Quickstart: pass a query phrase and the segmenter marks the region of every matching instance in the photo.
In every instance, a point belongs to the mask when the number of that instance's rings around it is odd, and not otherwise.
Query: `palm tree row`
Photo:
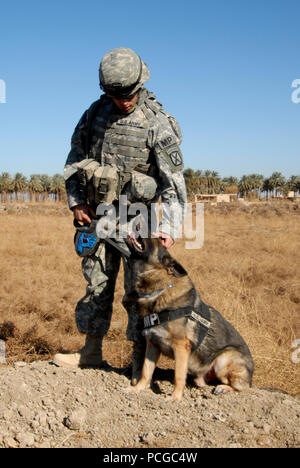
[[[208,170],[204,171],[200,170],[195,171],[189,168],[184,171],[188,195],[222,193],[237,193],[239,196],[246,197],[252,196],[258,198],[263,195],[267,198],[283,194],[287,194],[289,191],[300,192],[300,176],[292,175],[288,180],[279,172],[274,172],[269,178],[265,178],[263,175],[257,174],[244,175],[239,179],[235,177],[229,177],[221,178],[217,172]],[[59,201],[66,199],[64,177],[60,174],[56,174],[51,177],[46,174],[34,174],[27,178],[19,172],[12,178],[8,172],[3,172],[0,176],[0,193],[2,202],[17,200],[27,200],[34,201],[45,200],[49,198]]]
[[[56,174],[51,177],[46,174],[40,175],[38,174],[34,174],[27,178],[20,172],[16,173],[12,178],[8,172],[3,172],[0,176],[0,188],[1,200],[2,202],[24,200],[36,201],[45,200],[49,198],[59,201],[65,199],[65,184],[63,176],[60,174]]]
[[[199,170],[195,171],[189,168],[184,171],[184,175],[187,188],[188,196],[192,196],[197,194],[228,193],[235,193],[242,197],[251,197],[259,198],[263,196],[267,198],[282,195],[286,195],[290,190],[296,193],[300,193],[300,176],[292,175],[288,180],[279,172],[274,172],[268,179],[260,174],[256,174],[244,175],[239,179],[235,177],[229,177],[221,178],[217,172],[213,171],[203,171]]]

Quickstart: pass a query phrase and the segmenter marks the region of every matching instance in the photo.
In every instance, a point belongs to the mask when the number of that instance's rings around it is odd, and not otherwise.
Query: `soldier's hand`
[[[95,213],[89,205],[85,204],[81,204],[79,205],[78,205],[73,208],[74,218],[78,221],[83,223],[84,224],[90,224],[91,222],[91,218],[96,218],[96,214]]]
[[[164,233],[160,232],[156,233],[153,233],[151,234],[155,237],[161,238],[161,242],[163,246],[167,249],[169,249],[174,243],[175,242],[173,238],[170,236]]]

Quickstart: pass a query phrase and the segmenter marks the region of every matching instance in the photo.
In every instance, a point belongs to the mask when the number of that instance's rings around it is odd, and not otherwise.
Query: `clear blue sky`
[[[0,79],[6,82],[6,103],[0,103],[0,172],[6,170],[13,174],[19,170],[25,174],[61,172],[69,149],[72,132],[83,111],[99,96],[98,69],[101,57],[114,47],[127,46],[138,52],[150,68],[151,78],[147,86],[177,119],[181,126],[184,138],[182,148],[186,168],[216,170],[223,176],[261,173],[268,177],[273,171],[280,171],[286,176],[300,173],[300,104],[294,104],[291,99],[293,80],[300,78],[300,36],[299,32],[300,0],[154,0],[150,2],[115,0],[111,2],[96,0],[13,1],[0,3]]]

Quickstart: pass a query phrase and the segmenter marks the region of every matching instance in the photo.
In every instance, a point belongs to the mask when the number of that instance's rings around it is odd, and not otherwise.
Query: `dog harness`
[[[151,314],[144,317],[144,329],[148,329],[177,319],[185,317],[187,321],[188,320],[196,321],[198,326],[197,335],[197,341],[192,347],[191,352],[195,351],[200,345],[206,336],[211,325],[211,308],[202,301],[200,300],[199,304],[195,307],[195,303],[196,295],[194,291],[194,299],[192,304],[186,307],[174,309],[166,309],[158,313]],[[164,290],[159,290],[159,295],[161,295]],[[172,288],[172,285],[167,286]]]

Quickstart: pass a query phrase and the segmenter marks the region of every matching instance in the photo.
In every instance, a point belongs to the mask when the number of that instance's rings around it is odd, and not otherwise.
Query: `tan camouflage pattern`
[[[153,177],[158,186],[153,201],[157,201],[160,196],[162,201],[169,204],[177,203],[178,218],[175,226],[171,223],[167,210],[164,215],[164,222],[159,229],[175,238],[182,220],[186,196],[186,189],[182,170],[183,166],[179,145],[181,141],[180,128],[173,123],[168,114],[164,112],[161,106],[147,89],[143,88],[140,93],[138,105],[130,115],[123,114],[113,103],[111,99],[107,97],[104,101],[95,118],[93,124],[92,146],[89,155],[85,155],[84,144],[87,129],[86,126],[87,110],[83,115],[75,129],[71,143],[71,150],[66,161],[65,170],[66,186],[70,208],[88,201],[81,192],[76,172],[75,164],[87,157],[96,159],[101,165],[117,167],[122,175],[127,171],[136,170],[142,174],[146,172],[149,176]],[[111,318],[115,284],[120,265],[120,253],[107,245],[101,244],[94,257],[84,258],[82,262],[82,269],[84,276],[88,283],[86,296],[79,301],[76,308],[76,321],[79,331],[96,336],[104,336],[108,331]],[[139,336],[138,315],[134,309],[126,306],[129,318],[127,333],[128,340],[136,340]],[[131,280],[125,264],[125,276],[124,283],[125,291],[130,291]]]
[[[148,67],[133,50],[123,47],[116,48],[107,53],[103,58],[100,65],[99,73],[99,77],[105,92],[105,85],[113,86],[114,85],[120,85],[125,88],[134,84],[139,78],[141,65],[142,67],[142,71],[141,76],[137,84],[131,92],[132,96],[142,85],[142,84],[149,80],[150,74]]]

